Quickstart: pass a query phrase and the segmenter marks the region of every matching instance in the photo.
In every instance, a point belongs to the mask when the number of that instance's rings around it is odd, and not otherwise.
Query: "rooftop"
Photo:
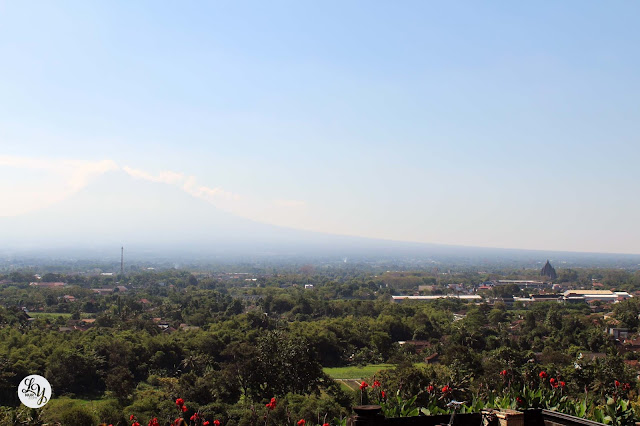
[[[564,292],[564,295],[567,296],[570,294],[581,295],[609,295],[613,296],[614,294],[612,291],[608,290],[568,290]]]
[[[392,296],[392,301],[413,300],[433,300],[445,298],[456,298],[464,300],[482,300],[482,297],[479,295],[462,295],[447,294],[443,295],[438,295],[416,296]]]

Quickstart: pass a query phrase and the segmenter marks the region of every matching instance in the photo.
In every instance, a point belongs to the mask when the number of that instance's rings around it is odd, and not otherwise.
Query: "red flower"
[[[204,426],[208,426],[210,423],[209,421],[205,421],[201,424]]]
[[[159,422],[158,422],[157,418],[154,418],[149,421],[148,426],[160,426]]]
[[[446,385],[441,389],[442,393],[446,393],[450,391],[452,389],[447,385]]]
[[[622,389],[625,391],[627,391],[631,389],[631,387],[629,383],[626,383],[622,385]]]
[[[548,376],[548,375],[545,371],[541,371],[539,374],[539,377],[543,379],[547,378]]]
[[[188,409],[186,405],[182,405],[181,410],[184,412],[186,412]]]
[[[426,392],[432,393],[435,389],[433,385],[428,385],[430,386],[427,386],[426,390],[428,391]]]
[[[182,418],[176,418],[174,421],[173,425],[180,425],[183,420]]]
[[[557,388],[558,386],[558,384],[555,378],[551,378],[549,382],[552,387]]]
[[[134,420],[135,416],[136,415],[132,414],[130,416],[130,420]]]
[[[364,381],[362,381],[362,383],[360,385],[360,390],[362,390],[366,389],[369,385]]]
[[[276,399],[274,396],[269,403],[264,406],[270,410],[274,410],[276,407]]]
[[[302,419],[298,421],[297,424],[299,426],[304,426],[306,423],[307,422],[303,419]]]
[[[516,400],[519,405],[524,405],[524,401],[525,402],[522,397],[518,396],[517,398],[516,396]]]
[[[133,425],[130,426],[141,426],[140,423],[138,423],[137,421],[131,424]]]
[[[386,393],[383,389],[381,392],[381,396],[384,400],[386,397]]]
[[[559,384],[561,388],[564,388],[566,385],[567,384],[563,381],[559,381]]]
[[[499,374],[504,377],[507,376],[508,372],[507,374],[507,370],[502,370]]]
[[[614,386],[617,387],[621,386],[620,385],[620,382],[617,380],[614,381]]]
[[[220,421],[216,419],[215,421],[214,419],[214,425],[216,426],[220,426],[221,422]]]
[[[328,423],[323,423],[323,425],[321,426],[330,426],[330,424]]]
[[[176,404],[178,407],[182,407],[184,404],[184,400],[182,398],[178,398],[177,400],[176,398]]]
[[[381,385],[381,383],[379,381],[375,380],[374,381],[372,387],[375,388],[380,387]]]

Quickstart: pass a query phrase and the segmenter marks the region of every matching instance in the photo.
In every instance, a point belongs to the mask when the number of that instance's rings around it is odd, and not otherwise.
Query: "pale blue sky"
[[[0,196],[12,203],[44,208],[50,202],[67,197],[111,166],[84,171],[107,160],[114,168],[127,166],[153,176],[169,171],[196,178],[199,185],[233,194],[211,201],[221,208],[264,222],[326,232],[404,240],[481,246],[640,253],[639,201],[640,59],[640,3],[588,1],[538,2],[495,1],[337,2],[284,1],[264,2],[130,2],[126,1],[26,2],[0,0],[0,178]]]

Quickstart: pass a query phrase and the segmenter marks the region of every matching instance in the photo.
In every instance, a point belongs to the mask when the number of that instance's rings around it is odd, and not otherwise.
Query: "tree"
[[[120,401],[126,400],[132,393],[135,388],[135,383],[133,379],[133,376],[129,370],[121,366],[116,366],[107,372],[105,380],[107,390],[111,391]]]
[[[257,341],[258,354],[257,359],[258,365],[257,378],[261,388],[253,390],[262,398],[275,395],[284,395],[288,393],[303,393],[317,392],[323,380],[328,379],[323,372],[322,367],[313,357],[309,349],[309,345],[304,339],[297,337],[292,337],[281,331],[267,331]]]
[[[58,347],[51,355],[48,360],[48,366],[44,376],[49,378],[53,389],[60,394],[69,393],[79,394],[100,391],[102,388],[102,381],[99,375],[99,370],[101,362],[101,358],[92,353],[86,354],[77,350]]]
[[[4,357],[0,357],[0,401],[3,401],[3,404],[13,404],[17,402],[17,397],[16,390],[20,380],[12,369],[8,359]]]
[[[259,365],[258,360],[258,352],[255,346],[247,343],[238,343],[237,342],[229,345],[222,354],[228,359],[225,365],[224,373],[235,381],[244,398],[250,397],[251,393],[255,394],[260,387],[261,383],[261,378],[258,372]]]
[[[636,298],[632,299],[628,299],[620,303],[618,303],[614,306],[613,311],[616,318],[617,319],[622,322],[623,326],[627,327],[633,330],[637,329],[640,323],[639,319],[640,311],[640,304]]]

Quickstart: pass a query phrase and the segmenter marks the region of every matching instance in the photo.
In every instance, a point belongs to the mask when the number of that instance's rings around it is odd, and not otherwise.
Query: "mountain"
[[[6,253],[32,253],[41,252],[70,253],[74,256],[91,257],[97,253],[118,252],[120,245],[124,245],[129,256],[172,256],[179,255],[202,258],[244,256],[316,257],[374,259],[407,259],[419,262],[436,263],[449,259],[459,263],[494,263],[498,260],[536,265],[542,258],[567,259],[573,264],[576,259],[591,262],[601,258],[607,263],[623,261],[635,265],[640,264],[640,256],[602,255],[465,247],[392,241],[335,235],[293,229],[260,223],[228,213],[173,186],[136,179],[121,171],[113,171],[105,174],[71,197],[47,208],[17,217],[0,217],[0,232],[2,236],[2,249]]]
[[[300,241],[306,233],[259,223],[230,214],[173,186],[136,179],[121,171],[113,171],[105,174],[68,199],[41,210],[17,217],[0,218],[0,229],[6,243],[26,247],[44,246],[49,247],[74,245],[91,246],[129,244],[160,247],[169,246],[228,247],[253,242],[259,245],[272,243],[277,246],[281,243]]]
[[[0,227],[5,247],[15,247],[24,249],[53,248],[82,248],[95,249],[118,246],[122,244],[159,252],[188,250],[210,253],[267,253],[290,254],[319,251],[327,253],[334,249],[341,252],[363,249],[375,241],[364,238],[348,237],[285,228],[252,221],[226,212],[173,186],[136,179],[121,171],[113,171],[105,174],[68,199],[43,209],[17,217],[0,217]],[[398,243],[389,243],[392,247]]]

